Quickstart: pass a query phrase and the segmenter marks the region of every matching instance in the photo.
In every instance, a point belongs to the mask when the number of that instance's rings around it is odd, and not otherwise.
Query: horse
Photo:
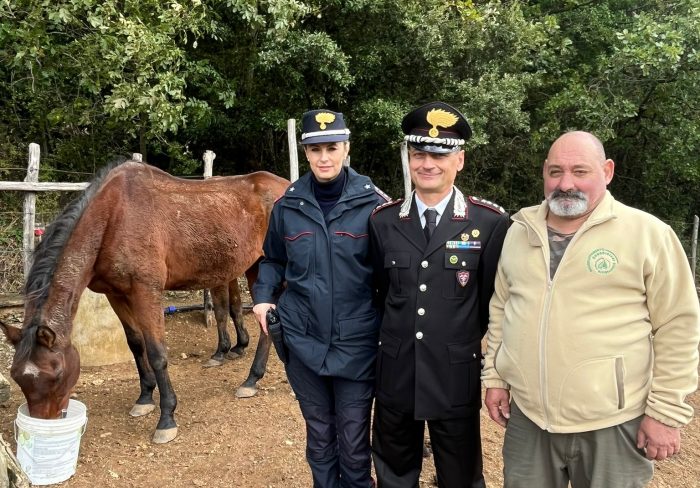
[[[21,329],[0,324],[8,339],[16,348],[10,374],[25,395],[31,416],[46,419],[61,417],[66,410],[71,390],[79,377],[80,363],[78,352],[71,343],[72,322],[83,290],[87,287],[106,296],[121,322],[139,374],[140,394],[130,412],[132,416],[146,415],[155,409],[153,390],[157,386],[160,393],[160,415],[152,441],[165,444],[178,436],[174,414],[178,400],[169,378],[164,329],[164,316],[161,302],[163,290],[211,289],[220,306],[238,294],[237,277],[245,274],[250,284],[254,281],[271,210],[275,200],[286,190],[290,181],[266,172],[193,181],[174,177],[154,167],[129,159],[102,169],[82,194],[67,206],[49,227],[34,253],[34,260],[25,285],[24,323]],[[263,375],[269,352],[270,339],[262,332],[247,384]],[[249,340],[241,319],[235,352],[241,352]],[[227,348],[223,315],[224,333],[219,329],[219,354]]]

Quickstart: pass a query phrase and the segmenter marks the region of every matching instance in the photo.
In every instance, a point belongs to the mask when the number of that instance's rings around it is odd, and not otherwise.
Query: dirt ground
[[[83,368],[75,390],[76,398],[88,406],[88,426],[82,441],[76,474],[67,482],[54,486],[85,487],[132,487],[165,486],[170,488],[203,487],[280,488],[311,487],[311,479],[304,455],[304,423],[281,364],[273,354],[270,359],[266,375],[260,382],[258,396],[248,399],[236,399],[233,392],[247,376],[254,352],[251,347],[242,358],[228,362],[219,368],[202,368],[216,345],[216,329],[206,329],[202,311],[168,315],[166,325],[171,380],[178,396],[176,417],[179,427],[179,437],[166,445],[157,445],[150,442],[157,420],[158,410],[143,418],[132,418],[127,414],[138,395],[138,378],[133,362],[108,366]],[[657,465],[652,488],[700,488],[700,422],[696,419],[683,432],[683,448],[681,454]],[[502,487],[501,447],[503,431],[482,412],[482,432],[486,480],[489,487]],[[12,395],[8,404],[0,407],[0,434],[14,446],[13,423],[17,409],[25,400],[17,385],[12,382]],[[8,378],[13,350],[0,333],[0,372]],[[420,488],[435,486],[432,458],[426,458]],[[0,318],[16,322],[21,320],[21,309],[0,309]],[[246,323],[251,334],[252,348],[257,343],[258,329],[251,314],[246,314]],[[700,409],[700,394],[696,393],[689,399],[696,409]]]

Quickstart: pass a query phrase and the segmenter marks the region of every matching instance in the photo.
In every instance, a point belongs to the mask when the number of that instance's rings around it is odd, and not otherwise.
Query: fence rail
[[[24,211],[0,211],[0,294],[20,293],[23,289],[24,279],[30,268],[34,245],[36,234],[40,234],[44,226],[52,221],[57,215],[48,213],[40,214],[38,220],[35,207],[37,193],[47,191],[82,191],[88,186],[87,182],[78,183],[38,182],[39,162],[39,145],[31,143],[29,147],[29,158],[25,182],[8,182],[0,181],[0,191],[25,191]],[[697,272],[698,261],[697,256],[697,247],[699,220],[697,214],[691,222],[669,222],[677,231],[684,247],[688,253],[688,258],[696,285],[700,278]],[[293,181],[299,177],[296,142],[291,135],[295,133],[293,118],[289,120],[290,145],[290,176]],[[204,178],[211,177],[215,154],[211,151],[206,151],[203,157],[205,163]],[[404,183],[406,194],[410,193],[411,185],[408,172],[404,170]],[[134,152],[132,159],[140,161],[142,155]],[[18,229],[23,226],[22,240],[18,240]],[[406,158],[405,149],[402,149],[402,160]]]

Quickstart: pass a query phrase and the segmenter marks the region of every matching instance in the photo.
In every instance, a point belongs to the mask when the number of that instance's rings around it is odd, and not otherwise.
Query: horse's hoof
[[[154,434],[152,441],[157,444],[161,444],[169,442],[177,437],[177,427],[167,429],[157,429]]]
[[[257,388],[255,387],[251,387],[241,386],[236,390],[235,395],[238,398],[249,398],[255,396],[257,392]]]
[[[244,354],[240,353],[239,353],[234,350],[230,350],[225,354],[226,359],[233,360],[240,358]]]
[[[155,404],[135,404],[130,411],[129,415],[133,417],[138,417],[146,415],[152,412],[155,408]]]
[[[223,365],[224,361],[211,358],[210,358],[208,362],[203,365],[204,368],[218,367]]]

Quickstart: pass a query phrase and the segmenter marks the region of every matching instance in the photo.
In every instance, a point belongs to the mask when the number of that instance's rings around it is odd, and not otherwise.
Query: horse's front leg
[[[168,374],[168,363],[165,339],[164,317],[160,303],[160,289],[157,294],[150,289],[141,290],[135,289],[130,300],[130,307],[134,316],[138,318],[138,325],[143,335],[148,361],[154,373],[160,396],[160,417],[152,440],[156,443],[165,443],[174,439],[177,435],[177,425],[173,416],[177,405],[177,399]]]
[[[243,305],[239,286],[237,280],[233,280],[229,285],[229,312],[232,318],[236,332],[237,341],[235,346],[231,349],[227,355],[228,359],[234,359],[243,355],[245,350],[249,344],[249,335],[245,326],[243,312]]]
[[[214,314],[216,319],[218,339],[217,349],[208,362],[204,364],[204,367],[214,367],[222,365],[231,347],[231,340],[227,329],[229,300],[228,286],[223,286],[210,289],[214,308]]]
[[[132,417],[137,417],[146,415],[155,409],[155,403],[153,399],[153,392],[156,386],[156,378],[147,358],[144,338],[142,332],[134,326],[135,322],[130,310],[124,300],[119,297],[107,295],[108,300],[120,320],[125,332],[127,343],[134,357],[139,376],[140,390],[140,395],[136,402],[129,413]]]

